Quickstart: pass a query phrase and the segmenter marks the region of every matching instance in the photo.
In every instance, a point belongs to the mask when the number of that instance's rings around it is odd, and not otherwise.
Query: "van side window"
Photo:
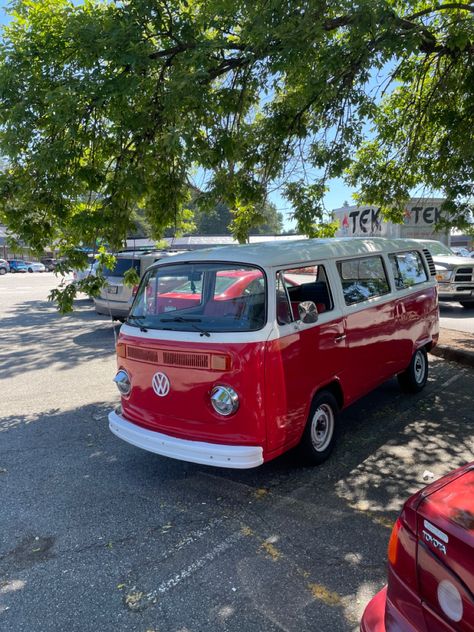
[[[304,301],[311,301],[315,303],[319,314],[320,313],[331,311],[334,307],[324,267],[320,265],[312,265],[281,271],[278,276],[279,282],[286,288],[286,292],[279,293],[277,283],[277,309],[278,319],[281,324],[295,320],[299,320],[298,304]],[[288,316],[283,313],[285,309],[290,309],[290,320],[287,320]],[[286,295],[290,298],[290,306],[288,306],[288,301]],[[286,304],[286,307],[280,307]]]
[[[390,292],[390,288],[382,258],[379,256],[369,256],[371,257],[360,258],[341,261],[337,263],[338,271],[341,279],[344,297],[346,305],[352,305],[366,300],[373,297],[381,296]]]
[[[428,280],[428,276],[421,257],[417,251],[408,251],[410,252],[396,253],[389,255],[395,280],[396,289],[405,289],[417,284],[422,283]]]

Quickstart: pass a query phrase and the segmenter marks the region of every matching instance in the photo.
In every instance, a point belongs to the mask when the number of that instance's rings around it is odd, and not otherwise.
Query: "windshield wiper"
[[[129,315],[125,321],[126,324],[131,324],[133,327],[133,323],[129,321],[131,320],[129,319],[134,319],[135,321],[139,321],[144,319],[147,317],[144,315]],[[148,329],[142,325],[139,325],[140,331],[145,332],[149,331],[148,330]]]
[[[201,322],[201,318],[187,318],[178,316],[171,318],[165,318],[161,319],[161,322],[173,322],[186,323],[190,323],[193,328],[197,331],[203,336],[210,337],[210,333],[194,324],[196,322]]]

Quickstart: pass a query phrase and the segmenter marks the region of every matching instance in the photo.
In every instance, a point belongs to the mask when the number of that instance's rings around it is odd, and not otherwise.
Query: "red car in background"
[[[394,526],[388,548],[388,584],[369,603],[364,613],[361,624],[361,632],[474,632],[474,462],[451,473],[426,487],[411,497],[405,504],[400,516]]]
[[[214,301],[229,301],[257,293],[263,293],[265,289],[264,277],[260,271],[232,270],[218,271],[216,278],[216,284],[214,292]],[[156,313],[185,309],[198,305],[201,301],[201,279],[187,280],[173,288],[167,288],[165,279],[159,293],[155,299],[151,292],[148,298],[156,301]]]

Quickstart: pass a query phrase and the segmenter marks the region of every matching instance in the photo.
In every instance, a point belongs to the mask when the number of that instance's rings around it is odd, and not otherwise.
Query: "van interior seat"
[[[218,317],[229,316],[236,318],[240,318],[245,310],[246,304],[245,299],[237,298],[238,299],[218,300],[210,300],[205,306],[203,314],[207,316],[214,316]]]
[[[288,291],[292,305],[295,303],[299,303],[305,301],[311,301],[316,304],[319,313],[330,310],[332,308],[331,301],[327,285],[325,282],[318,281],[297,286],[289,287]]]

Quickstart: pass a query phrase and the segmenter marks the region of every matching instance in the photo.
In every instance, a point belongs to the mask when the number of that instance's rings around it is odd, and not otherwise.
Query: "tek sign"
[[[340,232],[344,235],[349,235],[364,234],[371,235],[384,233],[384,224],[380,209],[368,207],[363,207],[355,208],[353,207],[346,210],[340,210],[336,212],[336,216],[340,224]],[[438,206],[412,206],[405,209],[403,225],[408,226],[434,226],[440,219],[442,214]]]

